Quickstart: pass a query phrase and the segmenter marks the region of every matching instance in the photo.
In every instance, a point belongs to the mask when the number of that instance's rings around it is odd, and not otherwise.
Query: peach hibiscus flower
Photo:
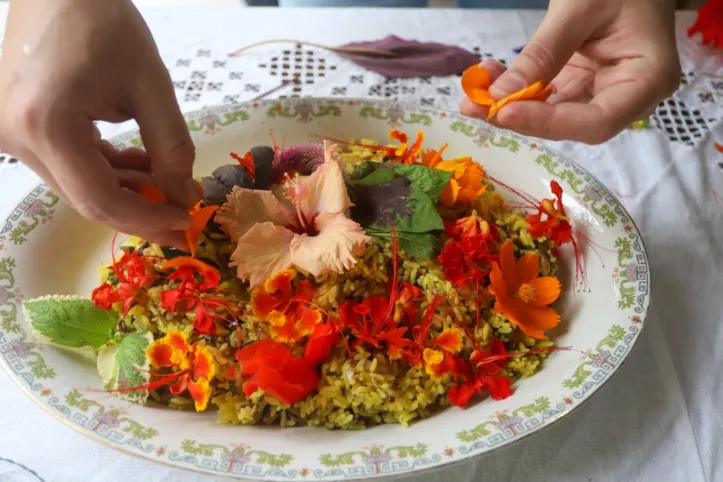
[[[317,276],[330,271],[341,272],[352,267],[370,240],[359,224],[348,218],[345,213],[352,204],[348,196],[340,162],[335,154],[335,146],[324,141],[324,163],[309,176],[295,175],[276,187],[273,192],[237,188],[227,197],[228,201],[217,213],[216,220],[238,245],[231,257],[231,266],[236,267],[238,278],[249,279],[252,288],[275,274],[293,267]]]

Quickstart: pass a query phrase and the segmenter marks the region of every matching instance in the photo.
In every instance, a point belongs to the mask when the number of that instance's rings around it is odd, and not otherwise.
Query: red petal
[[[213,321],[213,319],[209,311],[202,303],[198,303],[196,307],[194,326],[195,329],[198,333],[206,335],[211,335],[216,333],[216,327]]]
[[[461,408],[465,408],[469,402],[471,398],[476,392],[474,384],[468,383],[464,383],[464,384],[450,388],[447,395],[450,402],[460,407]]]
[[[321,364],[328,356],[331,350],[337,343],[339,339],[339,332],[335,325],[329,322],[323,324],[321,323],[317,324],[305,347],[304,360],[309,364],[313,366]]]
[[[189,376],[187,372],[179,377],[177,381],[169,386],[169,390],[173,395],[177,396],[183,393],[187,388],[188,380]]]
[[[108,310],[112,308],[112,304],[123,299],[113,286],[107,283],[105,283],[93,289],[91,297],[95,305],[101,308]]]
[[[509,378],[499,375],[495,376],[485,375],[479,375],[479,379],[484,388],[485,388],[489,391],[492,398],[496,400],[502,400],[511,396],[513,392],[511,389],[511,381]]]

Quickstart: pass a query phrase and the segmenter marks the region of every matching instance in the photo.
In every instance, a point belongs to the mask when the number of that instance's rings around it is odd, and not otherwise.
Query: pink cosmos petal
[[[340,213],[334,213],[322,212],[315,220],[316,229],[320,232],[317,236],[310,237],[306,235],[296,236],[291,240],[291,262],[296,266],[316,276],[328,271],[342,272],[353,267],[356,262],[356,256],[360,255],[371,240],[363,231],[359,224]]]
[[[298,236],[284,227],[275,225],[271,222],[264,222],[253,226],[238,240],[236,249],[231,256],[230,266],[237,268],[237,276],[241,279],[248,279],[252,288],[277,273],[292,267],[290,247],[293,239]]]
[[[237,241],[256,224],[269,222],[284,226],[298,226],[298,216],[274,196],[270,191],[246,189],[235,187],[232,193],[227,196],[227,201],[217,212],[215,221],[223,227],[233,241]]]

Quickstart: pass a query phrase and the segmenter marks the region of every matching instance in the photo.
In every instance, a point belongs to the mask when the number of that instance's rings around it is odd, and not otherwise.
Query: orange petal
[[[255,170],[253,154],[249,151],[242,157],[234,152],[230,152],[230,156],[239,162],[240,165],[246,168],[253,182],[255,179]]]
[[[468,68],[463,74],[461,81],[462,88],[468,98],[473,102],[479,105],[486,106],[490,106],[494,105],[495,101],[490,95],[488,91],[491,84],[491,78],[489,72],[478,64]]]
[[[168,344],[160,340],[155,340],[146,350],[146,356],[150,361],[153,368],[173,366],[175,365],[171,359],[173,354],[173,348]]]
[[[252,291],[251,300],[251,308],[254,314],[258,317],[264,319],[273,311],[285,302],[276,298],[260,286]]]
[[[209,348],[204,345],[194,344],[192,355],[192,370],[194,379],[204,378],[211,381],[217,372],[217,366],[214,358]]]
[[[496,102],[490,109],[487,119],[488,120],[494,117],[499,110],[508,103],[520,100],[535,100],[545,102],[552,92],[552,88],[550,85],[546,86],[540,81],[535,83]]]
[[[434,345],[441,347],[454,354],[458,353],[463,347],[463,338],[458,328],[445,328],[441,334],[433,342]]]
[[[412,157],[415,163],[418,156],[421,151],[424,139],[424,133],[421,131],[417,131],[417,137],[415,141],[412,145],[409,150],[411,159]]]
[[[425,364],[430,365],[437,365],[441,363],[444,359],[444,354],[440,350],[425,348],[423,352],[423,357]]]
[[[211,396],[212,390],[208,379],[201,378],[197,380],[189,382],[187,387],[190,394],[194,401],[195,410],[199,412],[206,410]]]
[[[162,271],[166,271],[172,268],[186,267],[190,267],[202,272],[214,271],[219,272],[216,268],[196,258],[185,256],[181,256],[172,259],[166,262],[161,268]]]
[[[446,143],[437,151],[433,149],[426,149],[423,154],[422,159],[422,164],[428,167],[432,168],[436,168],[437,164],[442,161],[442,155],[448,147],[448,143]]]
[[[289,269],[278,273],[266,280],[264,284],[264,288],[267,292],[276,296],[280,299],[289,299],[293,293],[291,283],[297,274],[295,270]]]
[[[399,142],[404,144],[408,143],[409,138],[406,134],[396,129],[394,130],[389,131],[388,135],[390,139],[399,141]]]
[[[461,188],[458,182],[454,179],[450,178],[441,195],[440,200],[444,205],[448,207],[452,207],[456,202],[458,198]]]
[[[190,351],[190,346],[188,343],[188,335],[184,331],[176,330],[169,330],[164,338],[167,343],[175,349],[185,354]]]
[[[540,258],[538,254],[534,253],[529,253],[524,255],[519,259],[517,261],[515,267],[516,280],[519,285],[526,283],[530,283],[537,278],[540,268]]]
[[[468,164],[463,157],[462,159],[450,160],[440,162],[434,167],[444,171],[453,172],[453,178],[458,179],[463,176],[465,172],[468,167]]]
[[[494,262],[492,266],[492,269],[490,273],[490,285],[489,289],[490,293],[494,295],[498,300],[508,299],[510,296],[510,292],[508,288],[502,272],[498,263]]]
[[[166,198],[160,190],[155,186],[145,182],[140,182],[140,194],[150,202],[167,202]]]
[[[301,337],[301,335],[297,329],[294,322],[288,319],[287,322],[280,326],[271,326],[270,332],[273,339],[281,343],[289,344],[293,344],[297,342]]]
[[[722,145],[718,143],[714,143],[714,145],[717,151],[723,153],[723,145]]]
[[[506,240],[500,248],[500,266],[507,285],[510,292],[515,291],[519,286],[516,274],[514,252],[514,246],[511,240]]]
[[[185,231],[186,239],[192,256],[195,256],[196,248],[202,232],[205,227],[213,215],[220,206],[214,205],[201,208],[191,211],[192,220],[191,227]]]
[[[312,309],[304,305],[300,304],[297,306],[296,313],[297,329],[301,337],[311,335],[317,325],[322,319],[322,315],[318,310]]]
[[[514,300],[510,299],[495,304],[495,310],[501,312],[515,325],[527,335],[537,339],[547,339],[542,330],[552,329],[560,323],[560,316],[552,309],[548,307],[536,307],[530,306],[519,300]]]
[[[559,298],[561,291],[561,283],[556,277],[541,277],[534,280],[530,283],[534,286],[535,292],[535,298],[532,302],[528,303],[536,307],[541,307],[549,305]]]

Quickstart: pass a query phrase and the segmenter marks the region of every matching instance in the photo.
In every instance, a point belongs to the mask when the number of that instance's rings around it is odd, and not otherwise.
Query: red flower
[[[236,359],[240,362],[242,375],[250,376],[243,386],[244,393],[248,398],[259,389],[273,396],[283,403],[290,406],[306,397],[318,387],[319,377],[317,370],[317,366],[322,363],[338,340],[338,331],[332,324],[318,324],[307,344],[304,357],[300,358],[296,357],[288,347],[272,339],[261,340],[239,350],[236,354]]]
[[[104,309],[110,309],[115,302],[124,301],[124,316],[127,314],[137,296],[146,286],[152,282],[155,276],[147,273],[153,271],[150,260],[136,251],[129,253],[125,253],[120,260],[114,262],[110,268],[119,280],[118,288],[114,288],[111,284],[105,283],[93,290],[91,298],[97,306]]]
[[[450,388],[448,392],[448,400],[458,406],[464,408],[474,394],[487,390],[493,399],[500,400],[507,398],[512,394],[510,379],[499,373],[507,364],[507,354],[503,342],[498,339],[491,339],[487,351],[474,351],[470,359],[471,369],[468,365],[462,376],[467,380],[458,386]]]
[[[161,307],[173,313],[178,313],[179,309],[188,312],[195,309],[194,327],[200,334],[213,334],[217,331],[214,320],[223,318],[214,310],[218,307],[235,317],[235,310],[223,299],[208,295],[219,287],[220,275],[217,269],[194,258],[188,257],[178,257],[167,262],[161,269],[165,271],[174,268],[178,268],[167,278],[171,280],[181,280],[177,288],[166,290],[161,293]]]
[[[271,335],[275,340],[289,344],[295,343],[302,338],[311,334],[322,319],[322,315],[319,311],[308,306],[314,296],[316,289],[309,280],[301,280],[294,290],[292,283],[297,274],[295,270],[289,269],[276,274],[252,292],[251,301],[253,313],[262,320],[267,320],[271,326]]]
[[[491,263],[497,257],[492,254],[490,249],[493,244],[488,236],[482,235],[464,236],[461,241],[450,240],[445,245],[438,259],[443,267],[445,278],[457,287],[478,285],[489,271]]]
[[[531,225],[528,231],[532,237],[539,237],[546,236],[553,240],[557,245],[562,245],[568,242],[572,239],[572,228],[562,202],[562,196],[563,192],[561,186],[554,180],[550,182],[551,191],[557,199],[543,199],[538,208],[537,214],[526,216],[526,220]],[[544,214],[546,219],[542,220]]]

